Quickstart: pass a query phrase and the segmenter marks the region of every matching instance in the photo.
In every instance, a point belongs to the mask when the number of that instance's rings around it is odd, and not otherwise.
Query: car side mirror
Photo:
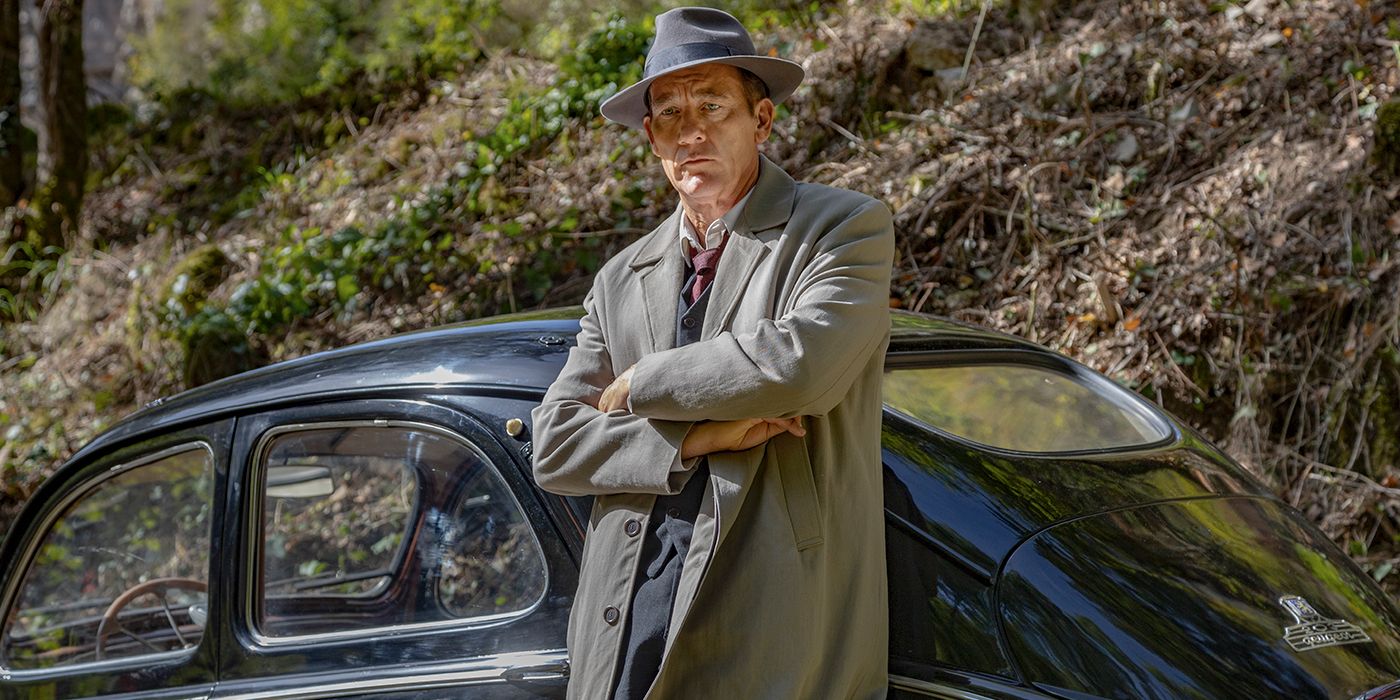
[[[277,498],[321,498],[331,495],[336,488],[330,469],[324,466],[308,465],[283,465],[269,467],[266,484],[266,496]]]

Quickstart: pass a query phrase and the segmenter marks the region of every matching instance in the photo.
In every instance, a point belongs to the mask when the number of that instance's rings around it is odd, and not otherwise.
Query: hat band
[[[668,47],[649,56],[645,62],[644,71],[646,77],[668,70],[672,67],[699,60],[749,54],[738,53],[726,46],[719,44],[707,42],[697,42]]]

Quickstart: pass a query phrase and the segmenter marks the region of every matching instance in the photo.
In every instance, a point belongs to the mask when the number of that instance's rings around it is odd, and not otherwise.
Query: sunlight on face
[[[666,176],[689,207],[718,207],[721,213],[740,198],[756,179],[759,166],[758,145],[766,139],[771,131],[774,106],[766,97],[751,109],[747,106],[739,68],[722,64],[705,64],[658,78],[650,85],[651,111],[643,122],[653,151],[661,160]]]

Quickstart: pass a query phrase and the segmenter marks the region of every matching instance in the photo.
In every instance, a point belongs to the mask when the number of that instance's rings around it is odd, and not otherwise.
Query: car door
[[[231,419],[153,435],[66,465],[32,499],[5,544],[7,566],[0,591],[0,620],[7,621],[0,635],[0,698],[76,697],[208,698],[215,684],[216,666],[215,632],[209,626],[208,601],[219,596],[220,560],[209,555],[219,547],[223,515],[217,505],[223,501],[233,428]]]
[[[532,488],[491,433],[465,413],[428,401],[386,399],[334,402],[276,410],[240,418],[235,441],[227,536],[232,543],[224,584],[235,593],[216,603],[212,612],[223,621],[218,697],[522,698],[563,696],[567,608],[576,579],[570,558],[546,521]]]

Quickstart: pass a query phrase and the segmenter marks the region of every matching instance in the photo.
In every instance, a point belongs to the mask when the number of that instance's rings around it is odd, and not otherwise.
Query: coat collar
[[[787,173],[765,156],[760,155],[760,175],[753,192],[735,228],[735,232],[756,233],[785,224],[791,216],[796,194],[796,183]],[[659,226],[650,233],[629,264],[634,271],[655,264],[663,259],[675,248],[674,242],[679,234],[681,208],[677,207],[676,211]]]
[[[760,155],[761,167],[759,180],[755,185],[754,193],[744,211],[737,229],[742,231],[756,233],[784,225],[792,215],[796,194],[796,183],[784,170],[764,156]]]
[[[719,266],[710,303],[706,311],[702,340],[712,338],[726,327],[755,268],[768,251],[768,246],[756,234],[783,226],[791,216],[796,194],[796,182],[778,166],[764,156],[760,156],[760,174],[750,198],[730,237]],[[681,277],[685,264],[675,243],[681,223],[682,209],[678,206],[674,214],[648,235],[628,265],[640,275],[652,352],[673,348],[676,322],[676,300],[680,293]]]

